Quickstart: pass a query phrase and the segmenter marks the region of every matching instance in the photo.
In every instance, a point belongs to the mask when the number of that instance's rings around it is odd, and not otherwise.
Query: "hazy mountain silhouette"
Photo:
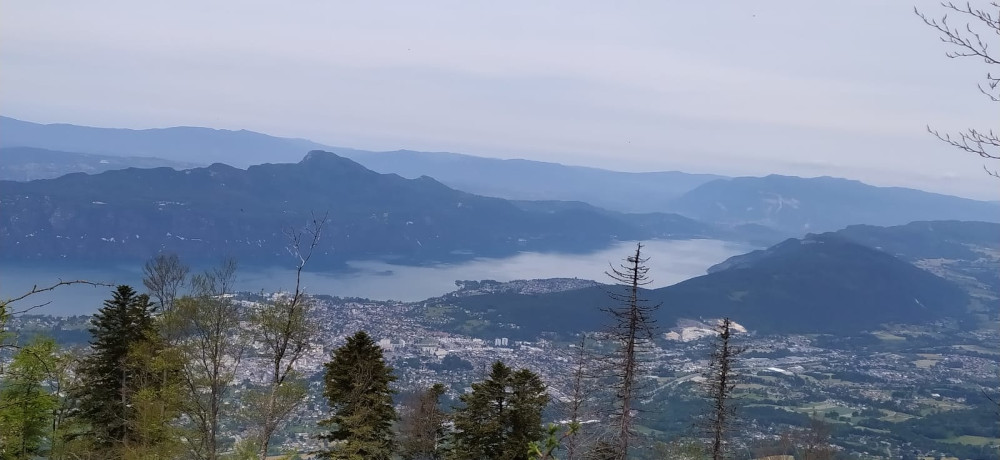
[[[185,169],[201,166],[200,164],[178,162],[151,157],[128,157],[56,151],[29,147],[8,147],[0,149],[0,180],[10,180],[23,181],[54,178],[70,173],[79,172],[93,174],[105,171],[132,167],[144,168],[169,167],[175,169]]]
[[[660,325],[669,328],[679,319],[708,319],[729,316],[750,329],[766,333],[826,333],[847,334],[878,329],[883,323],[921,323],[948,317],[965,318],[970,297],[959,286],[880,250],[861,245],[833,233],[786,240],[767,249],[732,258],[711,273],[659,289],[642,291],[640,297],[662,305],[655,315]],[[601,308],[612,304],[606,292],[616,287],[600,286],[540,295],[523,295],[508,293],[448,298],[440,302],[457,306],[459,310],[476,312],[486,323],[478,322],[483,337],[501,334],[517,337],[532,337],[544,331],[571,333],[582,330],[599,330],[609,320]],[[518,324],[516,331],[501,325],[508,323]],[[462,322],[455,322],[454,328],[464,327]]]
[[[219,162],[241,167],[264,163],[285,162],[296,162],[306,151],[329,148],[305,139],[281,138],[244,130],[235,131],[195,127],[178,127],[136,130],[130,129],[88,127],[66,124],[38,124],[0,116],[0,147],[33,147],[58,151],[81,152],[105,155],[155,157],[186,163],[206,164]]]
[[[764,177],[742,177],[716,180],[702,185],[674,200],[669,210],[701,221],[725,224],[759,224],[794,235],[837,230],[853,224],[886,225],[900,225],[919,220],[955,220],[1000,221],[1000,204],[973,200],[898,187],[876,187],[852,180],[828,177],[804,178],[790,176],[771,175]]]
[[[522,251],[580,251],[604,247],[616,239],[715,237],[714,228],[679,216],[653,215],[639,218],[589,207],[529,211],[502,199],[482,197],[454,190],[428,177],[405,179],[393,174],[377,174],[350,160],[327,152],[313,151],[298,163],[256,165],[244,170],[221,164],[181,171],[168,168],[116,170],[94,175],[78,173],[54,179],[25,182],[0,181],[0,258],[11,260],[61,260],[85,262],[140,261],[160,251],[175,251],[190,260],[212,260],[227,255],[237,256],[243,264],[264,265],[288,261],[282,228],[302,225],[311,218],[311,212],[330,215],[313,267],[335,265],[346,260],[376,258],[412,263],[507,255]]]

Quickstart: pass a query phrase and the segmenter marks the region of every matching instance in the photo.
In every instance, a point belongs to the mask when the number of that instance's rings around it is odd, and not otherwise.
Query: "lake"
[[[424,266],[400,266],[378,261],[358,261],[349,263],[350,270],[346,272],[324,273],[307,272],[303,276],[303,284],[308,293],[387,300],[415,301],[441,295],[454,290],[456,280],[474,280],[491,279],[499,281],[561,277],[588,279],[606,282],[609,263],[618,264],[635,250],[635,242],[619,242],[606,249],[586,254],[540,253],[523,253],[504,258],[494,259],[481,258],[459,263]],[[667,286],[705,273],[707,268],[734,255],[745,253],[756,248],[748,245],[716,240],[701,239],[697,240],[656,240],[644,242],[644,256],[648,256],[650,288]],[[113,284],[129,284],[142,292],[141,267],[84,268],[53,265],[45,268],[21,267],[14,264],[2,264],[0,268],[0,297],[5,299],[27,292],[36,284],[40,287],[50,285],[60,280],[83,279]],[[45,304],[31,312],[59,315],[88,314],[95,312],[110,295],[111,287],[64,286],[53,292],[35,295],[14,305],[14,312],[36,305]],[[294,269],[247,267],[238,271],[238,286],[240,290],[259,291],[287,290],[294,287]]]

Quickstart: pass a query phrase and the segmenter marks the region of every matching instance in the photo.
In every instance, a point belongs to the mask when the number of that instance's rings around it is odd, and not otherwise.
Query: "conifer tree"
[[[129,286],[120,284],[92,320],[93,327],[89,330],[93,337],[90,348],[91,352],[83,361],[79,370],[81,377],[88,384],[79,389],[80,418],[89,423],[89,434],[95,446],[102,449],[111,449],[127,446],[135,437],[135,407],[132,398],[136,391],[141,375],[147,373],[135,360],[130,359],[132,351],[150,340],[156,333],[151,313],[153,306],[147,295],[139,295]]]
[[[328,447],[319,454],[324,458],[351,460],[389,460],[395,450],[392,426],[397,417],[392,401],[393,390],[389,386],[396,378],[384,359],[382,350],[365,331],[359,331],[334,352],[331,360],[325,364],[324,385],[324,395],[327,399],[332,413],[331,417],[320,422],[320,427],[328,427],[330,431],[319,438],[328,442]]]
[[[727,317],[719,321],[715,328],[716,336],[713,345],[708,368],[704,374],[706,398],[709,402],[710,409],[704,421],[704,428],[709,438],[708,450],[713,460],[720,460],[726,457],[728,444],[728,438],[736,417],[736,409],[732,400],[738,377],[734,368],[736,358],[743,352],[745,348],[735,346],[732,339],[733,331],[733,322]]]
[[[459,460],[525,460],[529,457],[529,444],[542,440],[546,432],[541,423],[541,414],[549,399],[545,385],[537,375],[526,369],[514,371],[498,360],[493,365],[487,380],[472,385],[472,392],[462,395],[460,400],[466,405],[455,412],[455,429],[452,459]]]
[[[614,425],[611,436],[616,446],[615,459],[627,459],[631,442],[636,435],[634,427],[638,409],[636,405],[644,390],[640,380],[652,341],[655,325],[653,314],[659,306],[651,304],[641,296],[640,288],[652,282],[647,275],[649,268],[645,264],[649,259],[641,257],[643,244],[639,243],[634,254],[627,257],[619,267],[613,267],[606,274],[618,283],[617,289],[609,292],[610,297],[618,304],[607,310],[615,320],[608,333],[617,346],[608,358],[606,363],[614,380],[613,385],[615,405],[612,414]]]

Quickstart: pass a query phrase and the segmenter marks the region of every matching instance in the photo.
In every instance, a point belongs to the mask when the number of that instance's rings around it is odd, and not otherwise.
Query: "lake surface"
[[[437,296],[456,290],[455,281],[491,279],[499,281],[562,277],[588,279],[606,282],[609,263],[618,264],[635,250],[635,242],[619,242],[606,249],[587,254],[525,253],[498,259],[475,259],[460,263],[425,266],[399,266],[377,261],[349,262],[350,272],[320,273],[303,273],[303,284],[308,293],[387,300],[415,301]],[[650,288],[663,287],[704,274],[707,268],[732,256],[757,249],[751,246],[724,241],[703,239],[699,240],[657,240],[644,242],[644,256],[648,256]],[[141,267],[114,267],[97,269],[53,266],[42,268],[26,268],[11,264],[0,265],[0,298],[6,299],[29,291],[33,285],[48,286],[61,280],[82,279],[113,284],[130,284],[142,293]],[[65,286],[51,293],[35,295],[14,305],[14,311],[49,302],[32,312],[59,315],[90,314],[96,311],[110,295],[111,287]],[[240,290],[259,291],[287,290],[294,287],[294,269],[247,267],[238,271],[238,286]]]

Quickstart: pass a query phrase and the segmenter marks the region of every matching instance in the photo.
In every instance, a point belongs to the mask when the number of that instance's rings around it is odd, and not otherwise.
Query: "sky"
[[[983,173],[983,160],[940,143],[926,132],[927,124],[946,131],[994,128],[1000,120],[995,107],[975,88],[989,69],[980,62],[945,58],[946,46],[913,13],[914,3],[899,0],[682,2],[676,1],[417,2],[255,1],[172,2],[7,0],[0,4],[0,114],[35,122],[134,128],[189,126],[253,130],[279,136],[307,138],[328,145],[373,150],[450,151],[498,158],[524,158],[631,171],[676,170],[733,175],[779,174],[847,177],[878,185],[904,186],[983,199],[1000,200],[1000,183]],[[915,5],[934,16],[943,13],[936,2],[920,1]]]

